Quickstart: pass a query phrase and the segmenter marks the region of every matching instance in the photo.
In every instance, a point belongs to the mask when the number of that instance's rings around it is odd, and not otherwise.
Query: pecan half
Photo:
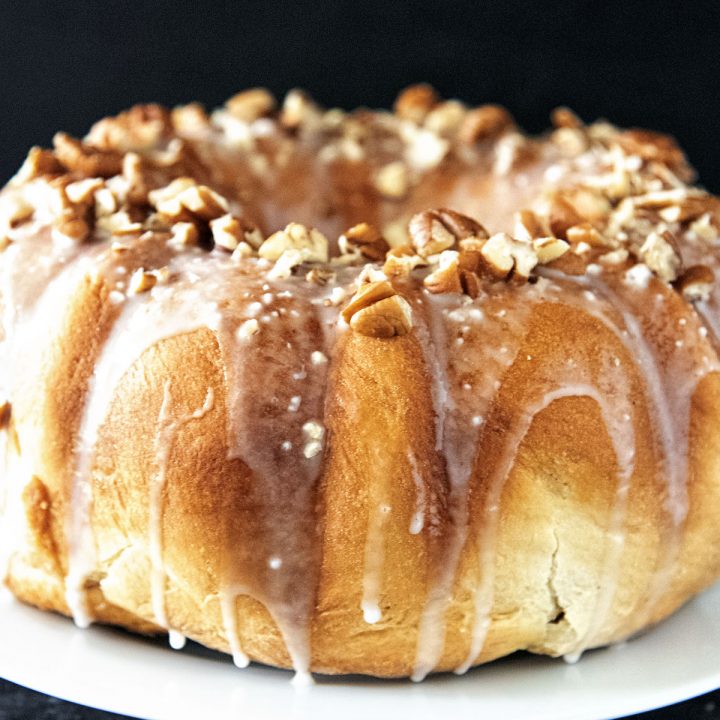
[[[344,320],[349,323],[353,330],[363,335],[378,338],[388,338],[405,335],[413,328],[412,311],[409,302],[399,295],[388,281],[379,280],[362,284],[356,293],[341,313]]]
[[[452,210],[442,208],[422,212],[413,216],[409,223],[409,231],[414,248],[421,257],[427,257],[451,248],[458,242],[471,237],[483,240],[490,237],[484,227],[474,220]]]

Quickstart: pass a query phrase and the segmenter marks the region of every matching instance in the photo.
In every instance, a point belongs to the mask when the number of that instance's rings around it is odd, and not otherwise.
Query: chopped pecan
[[[535,154],[535,150],[534,146],[526,136],[516,132],[508,133],[499,139],[495,145],[495,158],[493,166],[493,173],[500,176],[507,176],[513,169],[517,168],[531,160]]]
[[[705,265],[695,265],[686,269],[674,283],[674,287],[687,299],[691,301],[700,300],[707,300],[710,295],[714,281],[714,274],[712,270]]]
[[[268,278],[273,279],[288,279],[292,274],[294,269],[303,263],[305,260],[304,254],[301,250],[293,248],[288,248],[282,252],[276,261],[273,267],[268,274]]]
[[[56,156],[60,163],[71,171],[86,177],[111,177],[120,173],[122,169],[122,158],[121,154],[112,150],[102,150],[86,144],[64,133],[60,132],[54,136],[53,141]]]
[[[423,122],[428,114],[439,102],[439,97],[434,88],[427,84],[422,83],[409,86],[399,94],[394,104],[394,111],[396,115],[402,119],[410,121],[419,124]]]
[[[103,180],[100,178],[93,178],[91,177],[68,184],[65,188],[66,195],[71,202],[76,204],[83,203],[90,203],[94,201],[96,191],[103,187]]]
[[[321,121],[322,113],[320,109],[308,95],[302,91],[295,89],[289,92],[285,97],[279,118],[280,124],[289,130],[295,130],[303,126],[311,126]]]
[[[367,223],[360,223],[346,230],[339,238],[338,243],[340,251],[344,254],[358,254],[367,259],[373,261],[378,261],[382,260],[390,249],[388,244],[378,230],[374,226]]]
[[[68,212],[53,221],[52,226],[52,231],[53,237],[59,237],[63,239],[69,240],[74,243],[80,243],[87,239],[90,233],[90,227],[85,218],[72,212]]]
[[[421,257],[426,257],[451,248],[459,241],[472,237],[483,240],[489,237],[485,228],[473,219],[452,210],[442,208],[422,212],[413,216],[409,223],[409,231],[414,248]]]
[[[305,276],[306,281],[321,286],[334,283],[337,274],[329,268],[325,267],[313,267]]]
[[[148,291],[156,285],[158,278],[156,274],[152,272],[145,271],[144,268],[138,268],[132,275],[128,287],[129,294],[134,295],[140,294]]]
[[[555,128],[567,128],[578,129],[583,127],[584,125],[581,119],[570,109],[564,106],[561,106],[554,109],[551,113],[551,122]]]
[[[42,176],[51,176],[58,175],[64,172],[64,168],[59,162],[54,153],[50,150],[44,149],[37,147],[33,147],[29,152],[23,164],[16,175],[14,180],[20,183],[29,181]]]
[[[386,198],[395,199],[401,199],[407,194],[409,186],[409,174],[407,166],[403,161],[394,161],[383,166],[378,169],[375,175],[374,182],[374,186],[377,191]]]
[[[413,328],[411,307],[407,301],[399,295],[394,295],[377,302],[361,310],[352,316],[350,323],[351,328],[360,334],[376,338],[390,338],[407,334]]]
[[[666,231],[662,233],[651,232],[639,250],[639,254],[644,263],[662,279],[668,282],[675,281],[681,269],[681,260],[676,250],[676,242],[671,233]]]
[[[262,242],[262,237],[258,229],[253,225],[242,219],[229,214],[225,214],[215,219],[210,221],[210,228],[215,245],[234,252],[240,243],[246,243],[252,248],[257,248]]]
[[[368,282],[362,282],[357,291],[349,303],[342,311],[342,315],[346,322],[349,322],[353,315],[357,312],[380,300],[393,296],[396,292],[391,283],[386,280],[372,280]]]
[[[270,260],[278,260],[283,253],[288,250],[296,250],[300,252],[304,261],[326,263],[328,259],[328,242],[326,237],[318,230],[296,223],[290,223],[284,229],[273,234],[265,240],[258,250],[260,257]]]
[[[0,404],[0,430],[4,430],[8,427],[10,423],[12,410],[10,402],[6,401],[2,401]]]
[[[174,130],[179,133],[193,134],[207,130],[210,126],[210,119],[202,105],[196,102],[174,108],[171,112],[171,119]]]
[[[168,110],[157,104],[137,105],[115,117],[104,118],[95,124],[91,129],[87,139],[88,143],[96,148],[121,152],[148,150],[158,146],[172,135],[173,129],[171,117]]]
[[[276,107],[276,101],[274,97],[267,89],[258,87],[246,90],[239,93],[227,100],[225,104],[231,115],[245,122],[250,123],[259,118],[268,116],[272,114]]]
[[[344,320],[349,323],[351,328],[361,334],[377,338],[387,338],[407,334],[412,327],[412,313],[409,303],[397,293],[388,281],[376,281],[361,285],[349,303],[341,313]]]
[[[561,195],[555,195],[551,201],[549,211],[549,226],[551,231],[554,236],[562,239],[567,239],[567,232],[570,227],[581,224],[583,219],[572,204]]]
[[[636,155],[647,161],[660,162],[673,170],[685,179],[692,175],[683,152],[672,137],[661,133],[638,129],[630,129],[617,134],[616,141],[627,155]]]
[[[533,211],[525,209],[515,213],[514,218],[514,229],[513,234],[515,238],[522,240],[529,241],[544,236],[545,234],[541,221]]]
[[[570,247],[567,241],[553,237],[541,237],[532,241],[534,250],[539,264],[547,264],[557,259],[566,253]]]
[[[439,261],[435,269],[424,278],[424,286],[432,293],[437,294],[462,292],[462,286],[460,278],[459,255],[457,251],[447,250],[441,253],[439,257]]]
[[[172,225],[171,229],[172,235],[170,242],[173,246],[180,248],[189,247],[198,245],[200,238],[200,233],[195,223],[187,222],[179,222]]]
[[[598,259],[599,262],[605,265],[615,266],[625,264],[628,260],[630,255],[628,250],[625,248],[619,248],[601,255]]]
[[[389,278],[395,278],[400,279],[407,278],[414,269],[420,265],[425,264],[425,260],[416,254],[414,248],[410,245],[400,245],[388,251],[385,262],[383,266],[383,272]]]
[[[433,132],[441,136],[448,137],[456,133],[464,120],[467,110],[461,102],[453,100],[449,100],[440,103],[433,108],[426,116],[424,122],[424,127]]]
[[[182,177],[172,181],[169,185],[149,192],[148,197],[150,202],[159,212],[171,219],[180,221],[190,219],[194,216],[209,221],[228,213],[228,204],[225,199],[206,186],[196,184],[194,180],[186,177]]]
[[[468,111],[458,132],[459,140],[467,144],[473,144],[499,136],[514,125],[513,117],[503,106],[487,104]]]
[[[484,244],[480,253],[492,275],[499,278],[507,278],[511,276],[519,280],[526,280],[539,261],[532,244],[513,238],[505,233],[498,233],[489,238]]]
[[[686,222],[693,221],[705,214],[708,213],[716,217],[720,216],[720,200],[714,196],[708,195],[700,196],[689,196],[676,204],[664,208],[659,211],[661,218],[667,222]]]
[[[581,243],[585,243],[591,247],[610,248],[616,247],[617,243],[604,236],[589,222],[584,222],[577,225],[574,225],[566,229],[566,240],[573,245]]]

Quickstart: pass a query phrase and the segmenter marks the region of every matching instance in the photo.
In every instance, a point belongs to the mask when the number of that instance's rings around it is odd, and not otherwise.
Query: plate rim
[[[113,628],[93,627],[88,630],[78,630],[69,619],[24,605],[13,598],[6,589],[0,587],[0,631],[6,630],[11,622],[33,633],[30,645],[50,639],[52,647],[66,645],[69,653],[83,659],[86,671],[88,661],[99,658],[99,667],[91,672],[93,676],[112,668],[119,660],[106,652],[115,648],[134,656],[141,647],[141,658],[147,660],[161,656],[168,660],[159,674],[156,667],[150,674],[160,677],[175,665],[191,667],[199,663],[209,663],[226,667],[216,671],[220,685],[220,673],[240,673],[221,655],[204,657],[197,653],[177,653],[154,641]],[[176,712],[165,714],[156,700],[147,702],[134,692],[106,693],[106,685],[80,682],[67,683],[67,673],[41,673],[26,657],[14,664],[7,653],[0,653],[0,676],[15,684],[71,702],[105,711],[148,720],[180,720]],[[377,681],[373,679],[336,677],[304,690],[288,693],[290,673],[261,666],[250,667],[262,680],[262,684],[276,684],[279,695],[289,700],[290,706],[270,708],[262,717],[318,718],[314,711],[306,712],[313,702],[335,703],[340,688],[356,694],[364,685],[381,683],[385,690],[362,700],[367,703],[387,697],[387,687],[408,687],[408,702],[417,707],[419,698],[441,693],[432,685],[452,683],[460,694],[462,680],[446,674],[435,676],[424,684],[414,684],[407,681]],[[599,702],[594,696],[593,707],[569,709],[561,704],[534,710],[536,720],[598,720],[609,717],[621,717],[667,706],[704,694],[720,687],[720,652],[717,666],[694,678],[683,680],[675,686],[664,686],[637,696],[627,695],[616,697],[609,693]],[[663,630],[672,637],[672,624],[680,626],[681,620],[707,610],[720,628],[720,584],[719,582],[651,632],[629,643],[630,651]],[[540,668],[565,667],[552,675],[572,677],[580,666],[563,666],[555,659],[523,655],[521,659],[510,658],[476,669],[472,675],[497,674],[516,662],[523,671],[530,662]],[[616,647],[589,652],[591,656],[616,652]],[[238,686],[254,684],[246,670]],[[454,720],[463,720],[472,716],[462,711],[464,704]],[[473,717],[484,710],[481,705],[474,705]],[[375,710],[376,717],[395,717],[395,713],[383,716]],[[231,717],[225,711],[213,718]],[[187,717],[198,717],[189,707]],[[437,698],[427,705],[436,708]],[[197,666],[207,672],[209,666]]]

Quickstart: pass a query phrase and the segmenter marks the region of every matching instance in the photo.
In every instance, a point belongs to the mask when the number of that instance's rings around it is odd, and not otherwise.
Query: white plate
[[[451,714],[454,720],[502,718],[508,720],[532,717],[538,720],[593,720],[630,714],[676,702],[720,687],[720,585],[714,587],[655,630],[622,646],[587,653],[577,665],[566,665],[563,661],[520,654],[477,669],[464,676],[445,675],[432,677],[421,684],[360,678],[320,678],[313,687],[295,689],[288,672],[257,666],[238,671],[226,657],[190,644],[183,652],[170,650],[165,644],[107,628],[76,629],[68,619],[23,606],[12,599],[5,590],[0,590],[0,676],[18,684],[85,705],[152,720],[250,718],[254,720],[307,719],[381,720],[385,718],[438,719]]]

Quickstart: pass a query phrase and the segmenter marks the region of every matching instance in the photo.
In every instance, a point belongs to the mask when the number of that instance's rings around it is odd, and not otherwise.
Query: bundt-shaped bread
[[[58,133],[52,150],[35,149],[0,195],[0,282],[2,390],[1,573],[18,599],[75,617],[76,623],[107,622],[145,633],[168,632],[175,647],[186,637],[233,655],[239,666],[251,660],[308,672],[424,677],[429,671],[463,670],[518,650],[566,657],[628,637],[665,617],[720,576],[720,295],[713,277],[719,266],[719,200],[695,187],[683,154],[668,136],[598,123],[586,126],[566,108],[554,111],[552,131],[538,139],[523,135],[503,108],[442,101],[428,86],[404,90],[392,112],[323,110],[294,90],[278,110],[266,90],[246,90],[209,116],[196,104],[174,109],[143,105],[97,123],[83,141]]]

